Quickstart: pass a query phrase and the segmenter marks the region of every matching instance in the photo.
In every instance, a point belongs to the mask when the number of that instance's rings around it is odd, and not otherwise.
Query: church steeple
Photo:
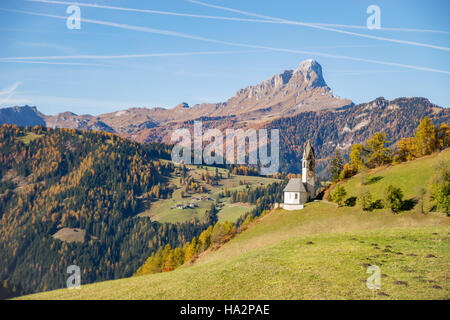
[[[303,154],[302,163],[302,167],[308,169],[308,171],[314,172],[315,168],[315,157],[314,150],[310,141],[309,139],[305,145],[305,146]]]
[[[309,200],[315,199],[315,157],[314,150],[309,139],[305,145],[302,160],[302,180],[308,192]]]

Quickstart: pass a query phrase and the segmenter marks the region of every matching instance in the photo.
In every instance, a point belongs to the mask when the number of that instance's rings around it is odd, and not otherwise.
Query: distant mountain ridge
[[[170,109],[158,108],[134,108],[98,115],[77,115],[71,112],[66,112],[51,116],[40,113],[36,107],[25,106],[0,109],[0,123],[16,124],[22,126],[43,125],[52,128],[69,128],[110,132],[140,142],[162,142],[169,143],[173,130],[180,128],[192,128],[192,120],[202,120],[204,128],[217,128],[221,130],[233,128],[280,128],[284,160],[282,169],[295,172],[297,167],[294,157],[301,156],[301,146],[310,138],[318,152],[319,170],[323,168],[337,147],[342,149],[345,155],[352,143],[362,142],[376,131],[389,131],[388,138],[394,143],[403,137],[412,136],[421,118],[428,116],[437,124],[444,122],[449,123],[449,110],[433,104],[425,98],[400,98],[390,101],[381,97],[369,102],[356,105],[350,100],[335,97],[323,77],[322,68],[317,61],[311,59],[301,62],[295,70],[286,70],[254,86],[248,86],[237,91],[235,95],[225,102],[217,103],[206,103],[190,106],[185,101]]]
[[[11,108],[0,109],[0,123],[13,123],[23,125],[33,125],[40,124],[53,128],[59,127],[86,130],[98,130],[117,133],[136,140],[145,141],[148,137],[141,137],[141,131],[149,128],[165,126],[169,123],[180,122],[206,117],[211,118],[228,117],[244,124],[262,122],[288,115],[294,115],[306,111],[332,109],[354,105],[350,100],[335,97],[323,78],[321,65],[314,60],[310,59],[302,62],[296,70],[286,70],[258,84],[238,90],[235,95],[225,102],[215,103],[203,103],[190,107],[187,103],[183,102],[171,109],[157,108],[135,108],[93,116],[89,115],[80,115],[70,112],[65,112],[50,116],[38,112],[36,107],[13,107],[14,112],[7,110]]]
[[[19,126],[27,126],[46,125],[45,115],[39,112],[36,107],[32,107],[27,105],[25,106],[18,106],[7,108],[0,108],[0,124],[15,124]]]

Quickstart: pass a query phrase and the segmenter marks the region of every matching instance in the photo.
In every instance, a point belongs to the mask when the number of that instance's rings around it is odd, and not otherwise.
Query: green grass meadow
[[[410,199],[414,197],[419,187],[427,188],[435,166],[441,161],[450,165],[450,148],[437,154],[417,159],[407,162],[384,168],[379,168],[369,171],[367,177],[367,183],[363,186],[370,191],[375,200],[383,198],[385,188],[390,184],[401,188],[404,194],[404,199]],[[362,187],[361,180],[361,173],[342,183],[347,192],[347,197],[353,196],[357,196]]]
[[[404,213],[396,215],[386,212],[363,214],[354,208],[340,208],[324,203],[311,203],[304,210],[298,211],[275,210],[252,225],[245,231],[216,251],[203,253],[193,265],[186,265],[170,272],[97,283],[83,286],[78,290],[64,289],[22,297],[20,299],[446,299],[450,298],[449,271],[450,228],[447,217]],[[381,270],[381,290],[369,290],[366,285],[368,265],[378,265]]]

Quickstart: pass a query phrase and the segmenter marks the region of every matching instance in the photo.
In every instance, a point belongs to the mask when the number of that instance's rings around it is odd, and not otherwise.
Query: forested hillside
[[[413,136],[420,120],[428,116],[438,128],[443,123],[450,123],[450,113],[449,109],[438,107],[425,98],[400,98],[390,101],[383,98],[379,98],[374,101],[335,111],[304,112],[292,117],[287,117],[276,120],[267,125],[268,128],[280,130],[280,170],[286,172],[299,173],[301,169],[301,164],[299,160],[302,156],[304,142],[310,139],[314,147],[316,159],[316,170],[321,175],[327,175],[327,168],[336,150],[341,150],[344,156],[348,156],[352,144],[362,143],[370,138],[377,132],[385,133],[390,146],[404,138]]]
[[[158,248],[169,243],[174,247],[189,240],[215,221],[215,217],[206,215],[202,221],[192,221],[181,224],[161,224],[144,217],[135,217],[145,200],[168,197],[172,191],[165,186],[166,177],[173,171],[173,164],[159,159],[170,157],[168,146],[160,144],[141,144],[123,139],[113,134],[97,132],[83,132],[72,129],[50,129],[39,126],[31,128],[20,128],[14,125],[2,125],[0,129],[0,278],[2,295],[16,295],[64,287],[68,276],[66,270],[69,265],[80,265],[82,282],[86,283],[129,276]],[[60,230],[70,230],[84,234],[80,240],[71,242],[55,239],[53,235]]]

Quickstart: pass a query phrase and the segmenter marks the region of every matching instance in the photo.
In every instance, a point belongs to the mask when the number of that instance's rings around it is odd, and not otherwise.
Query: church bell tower
[[[302,181],[308,193],[308,200],[313,200],[315,197],[315,159],[314,150],[309,139],[305,146],[302,161]]]

